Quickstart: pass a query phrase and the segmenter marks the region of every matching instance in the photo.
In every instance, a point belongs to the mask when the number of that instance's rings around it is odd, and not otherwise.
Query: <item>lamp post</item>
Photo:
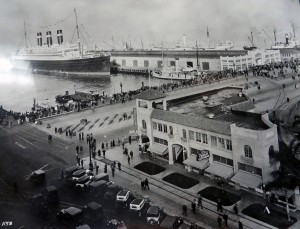
[[[120,83],[121,93],[122,95],[122,89],[123,85],[121,81]]]

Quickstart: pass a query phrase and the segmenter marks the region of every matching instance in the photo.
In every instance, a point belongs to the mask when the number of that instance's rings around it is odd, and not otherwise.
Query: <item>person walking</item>
[[[226,226],[227,228],[228,224],[228,214],[226,210],[223,215],[223,219]]]
[[[99,148],[98,153],[99,158],[101,155],[101,150]]]
[[[97,175],[99,170],[99,166],[97,164],[96,166],[96,175]]]
[[[106,150],[104,148],[102,152],[103,152],[103,156],[105,159],[105,154]]]
[[[141,180],[141,187],[143,191],[144,189],[144,180]]]
[[[115,169],[113,166],[111,169],[112,173],[112,177],[114,177]]]
[[[81,133],[79,133],[79,136],[78,134],[79,137],[80,142],[81,140]]]
[[[80,151],[81,155],[83,152],[83,148],[84,147],[80,146]]]
[[[130,153],[131,161],[133,158],[133,151],[131,149]]]
[[[131,146],[131,136],[129,135],[128,141],[129,139],[129,143]]]
[[[237,216],[238,214],[238,207],[236,203],[233,208],[234,211]]]
[[[146,178],[144,182],[144,186],[146,190],[147,188],[149,191],[149,182],[147,178]]]
[[[105,164],[104,167],[104,173],[107,173],[107,164]]]
[[[191,202],[192,211],[195,215],[196,213],[196,205],[194,201]]]
[[[243,229],[243,224],[240,220],[238,223],[238,227],[239,229]]]
[[[101,145],[102,150],[104,150],[105,147],[103,141]]]
[[[112,146],[115,147],[115,140],[112,141]]]
[[[201,205],[201,209],[203,209],[202,201],[202,197],[201,194],[199,194],[198,199],[198,209]]]
[[[118,162],[118,168],[120,172],[121,170],[121,164],[122,163]]]
[[[122,148],[124,151],[125,145],[124,140],[122,143]]]
[[[223,212],[223,207],[221,201],[221,199],[218,199],[217,206],[217,210],[219,213],[219,210],[222,214]]]
[[[130,165],[130,156],[128,154],[128,165]]]
[[[217,219],[219,227],[222,227],[222,218],[220,214],[219,214]]]
[[[81,139],[84,140],[84,133],[82,131],[81,135]]]
[[[79,146],[76,146],[76,151],[78,155],[79,150]]]
[[[183,212],[183,216],[187,216],[187,206],[185,205],[184,204],[182,208]]]

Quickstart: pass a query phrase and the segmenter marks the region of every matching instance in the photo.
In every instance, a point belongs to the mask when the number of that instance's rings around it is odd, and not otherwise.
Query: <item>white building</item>
[[[280,62],[281,60],[280,51],[278,50],[252,50],[254,51],[249,51],[247,55],[233,56],[234,57],[225,56],[221,56],[220,59],[221,70],[229,69],[233,69],[238,71],[241,70],[245,70],[245,69],[250,67],[251,66],[262,65],[274,62]]]
[[[299,59],[300,57],[300,50],[295,49],[291,48],[290,49],[286,48],[287,49],[279,49],[281,57],[281,60],[284,61],[289,61],[293,59],[294,60]]]
[[[222,119],[216,118],[211,119],[203,116],[190,115],[169,111],[167,105],[169,101],[163,93],[150,89],[142,93],[137,97],[136,101],[137,123],[139,135],[146,135],[150,140],[150,144],[149,151],[158,156],[167,159],[170,164],[176,163],[181,160],[188,170],[201,173],[208,175],[212,178],[219,177],[234,183],[235,185],[254,189],[267,182],[272,179],[270,172],[274,170],[278,169],[278,163],[270,164],[269,152],[274,149],[278,151],[278,145],[277,126],[268,121],[268,115],[261,115],[249,112],[254,106],[249,100],[231,107],[232,111],[222,116]]]

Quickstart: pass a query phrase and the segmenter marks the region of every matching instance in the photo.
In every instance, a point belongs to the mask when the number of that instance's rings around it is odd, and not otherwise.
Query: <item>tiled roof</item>
[[[149,89],[144,91],[138,95],[137,96],[136,98],[138,99],[149,100],[153,100],[163,98],[167,96],[164,93],[157,91],[153,89]]]
[[[231,123],[226,122],[207,118],[190,115],[182,114],[174,112],[161,110],[155,108],[152,112],[150,117],[152,118],[178,124],[185,126],[196,128],[226,135],[231,135],[230,126]]]

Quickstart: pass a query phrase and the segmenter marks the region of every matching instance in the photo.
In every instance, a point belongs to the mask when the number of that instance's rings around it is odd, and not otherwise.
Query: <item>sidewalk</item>
[[[115,160],[121,162],[122,171],[120,172],[116,169],[114,178],[112,176],[110,166],[108,166],[108,173],[112,181],[138,195],[149,199],[154,204],[163,206],[165,212],[170,215],[182,216],[182,206],[185,204],[188,208],[188,217],[183,217],[190,222],[195,223],[204,228],[218,228],[217,217],[218,216],[216,203],[203,199],[204,210],[198,209],[194,215],[191,210],[191,203],[197,196],[197,192],[209,186],[216,186],[215,181],[209,179],[209,178],[192,173],[188,173],[183,166],[178,164],[170,165],[164,161],[156,159],[152,159],[143,154],[143,156],[138,153],[138,146],[135,141],[132,145],[126,144],[129,152],[132,150],[134,153],[133,160],[131,160],[130,165],[128,165],[127,158],[123,153],[122,147],[117,146],[111,149],[106,152],[106,158],[96,156],[97,163],[100,167],[99,172],[103,172],[104,164]],[[191,177],[200,181],[200,183],[189,189],[182,189],[166,182],[162,180],[162,178],[174,172],[177,172]],[[233,187],[228,185],[223,188],[233,193],[240,195],[241,199],[238,203],[239,211],[253,203],[266,203],[263,198],[251,193],[242,190],[238,191]],[[133,168],[134,166],[145,161],[150,161],[156,164],[163,166],[166,170],[156,175],[149,175]],[[244,228],[275,228],[271,226],[241,214],[241,220],[244,224]],[[238,228],[237,222],[238,217],[232,213],[232,206],[225,207],[223,208],[229,211],[228,228]],[[149,191],[141,190],[140,181],[148,177],[150,189]],[[300,226],[299,221],[290,228],[299,228]],[[88,166],[89,158],[85,158],[85,166]],[[297,211],[296,215],[292,213],[294,217],[299,218],[299,214]]]

